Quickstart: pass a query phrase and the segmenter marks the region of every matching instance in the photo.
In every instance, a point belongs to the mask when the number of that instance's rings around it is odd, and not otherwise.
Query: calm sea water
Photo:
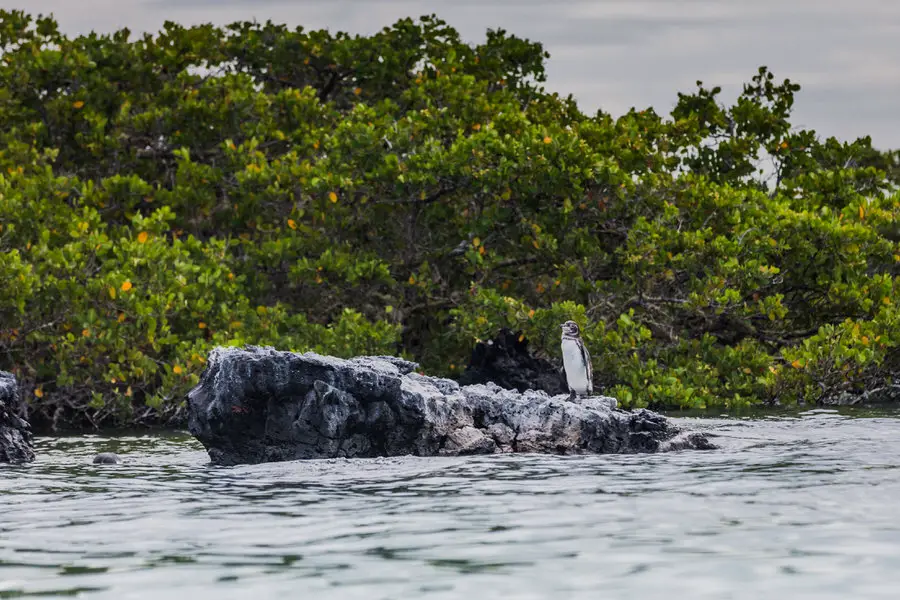
[[[825,599],[896,598],[900,579],[900,526],[895,503],[900,494],[900,422],[893,413],[861,418],[819,411],[784,418],[682,420],[684,425],[714,432],[721,450],[637,456],[498,456],[456,459],[322,460],[224,468],[211,466],[198,444],[186,436],[42,438],[37,445],[39,459],[30,466],[0,468],[0,597],[167,598],[213,599],[310,597],[371,600],[421,598],[560,598]],[[119,451],[126,462],[116,467],[89,464],[96,451]]]
[[[768,65],[778,77],[789,77],[805,86],[796,103],[794,124],[844,139],[870,134],[878,147],[900,148],[900,123],[895,105],[900,93],[900,2],[889,0],[574,0],[559,2],[539,0],[283,0],[0,0],[0,7],[55,14],[66,32],[110,31],[127,25],[133,32],[156,31],[166,19],[186,24],[212,22],[219,24],[254,19],[367,34],[404,17],[435,13],[454,25],[468,41],[484,40],[485,29],[501,27],[518,35],[543,42],[552,56],[548,66],[548,88],[575,96],[584,110],[591,112],[599,108],[618,116],[633,106],[667,112],[677,98],[676,91],[691,91],[698,78],[711,85],[723,85],[725,97],[733,97],[760,65]]]

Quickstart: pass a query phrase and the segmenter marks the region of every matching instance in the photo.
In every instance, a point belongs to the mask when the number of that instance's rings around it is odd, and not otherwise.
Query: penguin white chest
[[[569,388],[579,394],[587,394],[589,385],[586,367],[581,350],[578,343],[575,340],[565,339],[562,342],[563,363]]]

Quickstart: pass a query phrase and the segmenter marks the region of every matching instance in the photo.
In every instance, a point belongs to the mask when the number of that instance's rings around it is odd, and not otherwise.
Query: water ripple
[[[38,440],[38,460],[30,466],[0,468],[0,597],[154,598],[172,594],[194,598],[296,597],[298,591],[332,598],[457,598],[471,594],[496,598],[594,598],[673,597],[749,599],[760,598],[892,598],[900,577],[900,527],[891,508],[900,491],[900,421],[888,414],[855,419],[831,411],[758,419],[684,419],[684,425],[714,433],[721,450],[642,456],[505,456],[421,459],[325,460],[223,468],[210,465],[201,447],[186,435],[46,438]],[[120,465],[92,465],[91,458],[99,451],[116,451],[126,460]]]

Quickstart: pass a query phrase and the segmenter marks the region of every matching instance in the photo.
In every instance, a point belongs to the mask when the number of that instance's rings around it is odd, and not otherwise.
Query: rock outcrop
[[[467,367],[458,380],[461,385],[468,385],[492,382],[504,388],[524,392],[528,390],[541,390],[552,396],[567,393],[568,389],[560,369],[547,360],[536,357],[529,352],[527,340],[508,329],[502,329],[494,339],[476,344]]]
[[[301,354],[279,351],[269,348],[214,348],[198,385],[188,395],[189,430],[208,450],[212,462],[225,465],[314,458],[414,455],[425,456],[529,452],[563,454],[656,452],[675,449],[707,449],[713,447],[703,434],[681,432],[662,416],[646,410],[627,412],[614,409],[615,399],[598,397],[569,401],[566,396],[553,397],[538,391],[519,393],[489,383],[462,387],[454,381],[417,374],[417,364],[393,357],[359,357],[347,360],[310,353]]]
[[[0,370],[0,463],[21,463],[33,461],[35,457],[32,445],[32,435],[29,423],[17,415],[19,407],[19,398],[16,378],[11,374]]]
[[[892,406],[900,404],[900,385],[894,384],[890,384],[881,387],[856,393],[846,391],[834,392],[825,395],[818,400],[818,404],[826,406],[867,406],[871,407],[880,406]]]

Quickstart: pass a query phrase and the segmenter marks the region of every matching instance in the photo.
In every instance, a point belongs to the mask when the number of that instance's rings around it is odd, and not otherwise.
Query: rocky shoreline
[[[562,454],[659,452],[680,449],[714,449],[704,434],[681,431],[662,415],[643,409],[629,412],[616,409],[613,398],[593,397],[570,401],[566,395],[551,396],[542,391],[514,392],[489,383],[464,386],[450,380],[426,376],[416,372],[419,365],[396,357],[364,356],[348,360],[311,353],[300,354],[250,346],[243,348],[215,348],[200,381],[188,396],[189,431],[205,446],[213,463],[226,465],[315,458],[396,456],[400,455],[437,456],[523,452]]]
[[[18,414],[21,406],[16,378],[9,373],[0,370],[0,463],[26,463],[34,460],[33,442],[31,429],[29,423]]]
[[[316,458],[396,456],[400,455],[441,456],[522,452],[560,454],[615,453],[650,453],[684,449],[715,449],[705,434],[681,430],[664,416],[646,409],[619,411],[614,398],[599,396],[574,400],[559,392],[563,381],[551,363],[531,357],[522,341],[510,333],[475,348],[471,362],[459,382],[420,374],[416,363],[389,356],[367,356],[345,359],[311,353],[302,354],[252,346],[213,349],[199,383],[187,396],[187,428],[205,446],[213,463],[226,465]],[[15,376],[0,370],[0,463],[26,463],[34,460],[32,429],[26,419]],[[819,401],[823,406],[884,406],[900,403],[900,385],[889,385],[857,395],[846,393]],[[103,456],[99,463],[118,463]]]

